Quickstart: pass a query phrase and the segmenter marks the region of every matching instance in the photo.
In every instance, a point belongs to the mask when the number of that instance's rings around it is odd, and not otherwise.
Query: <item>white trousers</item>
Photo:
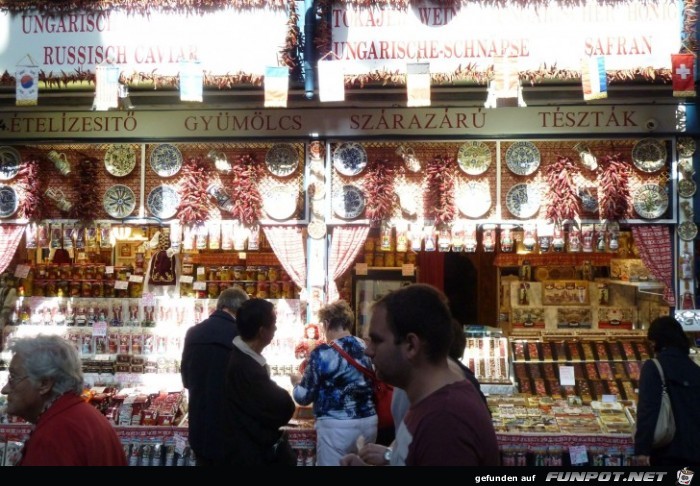
[[[357,451],[356,443],[359,436],[363,436],[366,443],[375,442],[377,434],[378,417],[374,415],[369,417],[357,419],[347,419],[343,420],[328,418],[323,418],[315,420],[315,426],[317,438],[316,466],[338,466],[341,458],[346,454]]]

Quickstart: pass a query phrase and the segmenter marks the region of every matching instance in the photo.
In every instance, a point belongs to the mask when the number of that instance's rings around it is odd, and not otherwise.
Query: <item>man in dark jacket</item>
[[[288,423],[295,411],[295,404],[289,393],[271,378],[269,368],[262,352],[274,338],[276,328],[276,314],[273,304],[263,299],[255,298],[242,304],[237,314],[237,321],[240,335],[235,338],[227,370],[225,391],[226,403],[226,414],[225,431],[234,446],[228,451],[229,465],[253,466],[258,465],[273,466],[296,465],[296,457],[287,442],[283,440],[283,435],[279,428]]]
[[[230,447],[222,430],[222,424],[224,420],[224,398],[223,393],[226,369],[234,339],[238,334],[235,317],[237,310],[248,297],[246,292],[239,288],[230,288],[222,291],[218,298],[216,309],[207,319],[189,329],[186,334],[181,365],[181,374],[184,387],[189,390],[189,442],[195,454],[198,465],[222,465],[227,451]]]

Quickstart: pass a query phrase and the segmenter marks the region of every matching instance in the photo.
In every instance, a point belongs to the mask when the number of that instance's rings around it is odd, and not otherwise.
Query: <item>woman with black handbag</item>
[[[700,367],[689,356],[690,348],[689,341],[680,323],[672,316],[662,316],[653,321],[648,330],[648,339],[653,342],[657,359],[663,370],[663,380],[656,365],[652,359],[645,361],[640,374],[637,419],[635,438],[636,465],[674,466],[700,466],[700,396]],[[664,380],[671,401],[676,431],[670,443],[659,447],[654,447],[654,435],[661,405],[663,385]]]

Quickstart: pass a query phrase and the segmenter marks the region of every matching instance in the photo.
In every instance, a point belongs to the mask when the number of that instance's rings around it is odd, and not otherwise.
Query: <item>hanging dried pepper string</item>
[[[31,159],[23,163],[18,173],[17,183],[24,195],[20,199],[18,210],[19,217],[34,221],[42,219],[45,212],[44,200],[42,197],[44,179],[40,170],[40,165],[37,160]]]
[[[454,196],[454,175],[455,165],[453,157],[441,156],[435,156],[432,160],[428,162],[426,170],[426,190],[424,198],[424,203],[429,219],[434,219],[436,226],[452,223],[456,214]]]
[[[71,209],[69,217],[88,222],[97,218],[99,208],[101,207],[98,186],[94,183],[98,178],[100,163],[97,159],[83,156],[74,169],[78,176],[73,181],[74,191],[78,196]]]
[[[243,223],[249,225],[254,223],[259,219],[262,212],[262,198],[258,188],[258,184],[264,174],[264,170],[261,164],[257,161],[253,155],[242,155],[233,166],[232,171],[234,178],[231,190],[233,205],[232,215]]]
[[[629,166],[622,159],[621,154],[616,154],[612,156],[605,156],[601,158],[597,176],[597,181],[600,195],[599,198],[600,215],[602,219],[610,221],[618,221],[626,217],[630,209],[630,202],[631,198],[629,182],[630,174]]]
[[[547,166],[545,172],[547,187],[545,198],[546,202],[546,219],[555,223],[561,223],[566,220],[575,220],[579,218],[581,212],[580,201],[576,194],[576,188],[575,179],[580,171],[569,157],[558,156],[557,161]]]
[[[209,217],[209,200],[207,191],[208,179],[205,165],[200,156],[188,159],[183,165],[182,170],[182,178],[180,190],[181,196],[180,204],[178,208],[178,218],[182,224],[201,224]]]
[[[382,160],[375,160],[369,163],[367,171],[367,178],[364,185],[367,198],[370,203],[367,207],[366,214],[371,221],[373,226],[378,226],[381,221],[391,217],[396,198],[396,194],[394,188],[395,174],[395,170],[392,163],[387,159]]]

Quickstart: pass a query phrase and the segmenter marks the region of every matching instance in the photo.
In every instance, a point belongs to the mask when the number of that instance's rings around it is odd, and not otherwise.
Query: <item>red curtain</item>
[[[25,229],[24,225],[4,225],[0,225],[0,272],[4,272],[8,267],[14,256]]]
[[[640,256],[643,262],[657,280],[665,284],[664,294],[664,298],[669,306],[675,306],[676,303],[672,278],[673,272],[672,238],[668,227],[659,225],[645,225],[643,226],[633,226],[632,230],[635,244],[639,250]]]
[[[338,299],[339,295],[335,280],[342,276],[355,260],[359,252],[363,247],[369,232],[369,226],[361,226],[350,225],[346,226],[335,226],[332,232],[331,241],[328,258],[329,262],[329,268],[328,297],[327,301],[332,302]]]
[[[444,254],[436,251],[428,252],[423,251],[423,252],[418,253],[417,259],[418,271],[418,282],[432,285],[444,292]]]
[[[306,279],[306,265],[305,246],[302,229],[289,226],[263,226],[264,233],[280,263],[295,283],[300,288],[305,289],[307,284]]]

